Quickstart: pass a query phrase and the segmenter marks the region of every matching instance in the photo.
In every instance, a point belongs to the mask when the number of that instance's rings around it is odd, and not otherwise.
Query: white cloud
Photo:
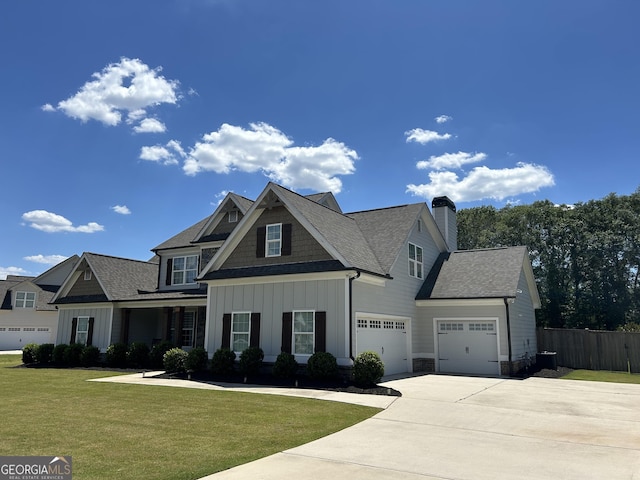
[[[174,165],[178,164],[178,157],[185,158],[186,154],[179,141],[171,140],[164,146],[160,145],[150,146],[142,146],[139,158],[143,160],[152,161],[166,165]]]
[[[252,123],[248,129],[223,123],[219,130],[204,135],[201,142],[196,143],[189,153],[184,163],[183,170],[188,175],[194,175],[203,171],[212,171],[218,173],[228,173],[236,170],[250,173],[261,171],[269,178],[290,188],[297,189],[329,190],[337,193],[341,191],[342,183],[337,175],[348,175],[355,171],[354,161],[358,159],[357,153],[342,143],[330,138],[326,139],[320,146],[293,147],[293,141],[278,129],[265,123]]]
[[[41,106],[41,110],[47,112],[51,112],[55,111],[55,107],[54,107],[50,104],[48,103]]]
[[[59,255],[45,255],[40,254],[36,255],[23,257],[25,260],[41,264],[52,265],[50,266],[56,265],[70,257]]]
[[[537,191],[541,188],[555,185],[553,174],[545,167],[533,164],[519,163],[515,168],[491,169],[485,166],[476,167],[465,177],[460,180],[454,172],[429,172],[430,183],[419,185],[411,184],[407,186],[407,191],[415,195],[428,199],[438,196],[446,195],[454,201],[474,201],[488,198],[500,201],[509,197]]]
[[[441,170],[451,168],[461,168],[464,164],[475,163],[485,160],[488,156],[484,153],[469,153],[460,151],[456,153],[448,153],[438,156],[432,156],[427,160],[418,162],[416,165],[418,169],[428,169]]]
[[[0,280],[5,280],[7,276],[7,275],[11,275],[26,276],[30,273],[20,267],[12,267],[14,266],[6,267],[1,267],[0,265]]]
[[[108,126],[116,126],[121,122],[123,111],[135,116],[140,114],[140,110],[166,103],[175,104],[179,99],[178,91],[179,81],[169,80],[160,75],[161,67],[153,69],[138,59],[121,58],[120,62],[107,65],[101,72],[96,72],[91,76],[95,79],[84,84],[76,94],[58,103],[57,109],[62,111],[67,115],[85,122],[89,120],[97,120]],[[41,108],[48,111],[52,109],[51,105],[47,104]]]
[[[139,133],[162,133],[166,131],[166,127],[165,124],[154,118],[145,118],[138,125],[133,128],[134,132]]]
[[[445,123],[453,119],[451,118],[453,117],[446,115],[442,115],[435,117],[435,119],[436,123],[441,124]]]
[[[91,222],[85,225],[74,226],[71,221],[60,215],[43,210],[34,210],[23,214],[22,219],[29,224],[29,226],[35,229],[50,233],[59,232],[69,232],[92,233],[104,230],[104,227],[95,222]]]
[[[118,214],[127,215],[131,214],[130,210],[127,206],[123,205],[116,205],[110,208]]]
[[[440,134],[434,131],[415,128],[404,133],[407,137],[406,142],[410,142],[413,141],[421,144],[425,144],[438,141],[450,139],[452,135],[447,133],[443,134]]]

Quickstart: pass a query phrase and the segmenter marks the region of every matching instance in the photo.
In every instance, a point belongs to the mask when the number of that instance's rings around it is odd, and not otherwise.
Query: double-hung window
[[[293,355],[312,355],[314,351],[315,340],[314,335],[315,315],[315,311],[293,311]]]
[[[231,331],[231,350],[239,354],[249,347],[250,337],[251,312],[236,312],[232,314]]]
[[[409,275],[413,277],[419,278],[423,278],[423,251],[422,247],[409,243]]]
[[[75,343],[83,345],[87,344],[89,328],[89,317],[77,317],[77,326],[76,330]]]
[[[35,304],[35,300],[36,294],[35,292],[27,292],[18,291],[16,294],[16,308],[34,308]]]
[[[265,249],[267,257],[275,257],[281,255],[282,237],[282,224],[271,224],[266,226],[266,244]]]
[[[172,285],[192,284],[195,283],[195,279],[197,275],[198,259],[198,255],[191,255],[193,256],[174,257],[172,264],[173,271],[172,274]]]

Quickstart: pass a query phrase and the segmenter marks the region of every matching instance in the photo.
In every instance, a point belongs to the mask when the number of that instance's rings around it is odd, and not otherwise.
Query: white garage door
[[[363,318],[357,320],[356,354],[366,351],[374,351],[378,353],[384,363],[385,371],[385,375],[389,375],[399,373],[409,372],[407,358],[408,358],[407,349],[407,321],[403,320],[375,318]]]
[[[472,374],[495,375],[499,374],[497,333],[495,320],[439,320],[437,323],[439,372]]]
[[[52,339],[52,331],[50,327],[4,327],[0,327],[0,350],[21,350],[26,344],[33,343],[39,344],[48,343],[54,343],[54,339]]]

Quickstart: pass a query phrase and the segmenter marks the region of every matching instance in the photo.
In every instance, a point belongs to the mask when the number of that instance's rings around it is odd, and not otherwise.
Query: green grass
[[[0,452],[4,455],[49,455],[73,457],[73,474],[75,479],[194,479],[266,456],[319,438],[357,423],[377,413],[379,409],[327,401],[259,394],[90,382],[85,380],[109,376],[112,372],[78,369],[13,368],[21,362],[21,355],[0,355]]]
[[[604,382],[623,383],[640,384],[640,374],[630,374],[622,372],[601,371],[583,370],[575,370],[562,377],[563,379],[593,381]]]

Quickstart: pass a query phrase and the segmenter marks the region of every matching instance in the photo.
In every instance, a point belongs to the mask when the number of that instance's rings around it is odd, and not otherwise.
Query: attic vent
[[[91,280],[92,276],[92,274],[91,270],[85,270],[84,273],[84,280],[86,281]]]
[[[231,223],[236,223],[238,220],[238,212],[237,210],[233,210],[228,212],[228,222]]]

